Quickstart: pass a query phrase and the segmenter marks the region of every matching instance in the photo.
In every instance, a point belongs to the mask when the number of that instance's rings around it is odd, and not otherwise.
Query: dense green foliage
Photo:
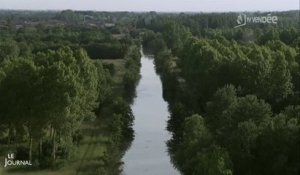
[[[173,137],[168,143],[172,160],[181,173],[187,175],[298,175],[300,170],[300,52],[299,11],[281,12],[274,12],[280,19],[277,25],[267,24],[250,24],[241,28],[234,28],[238,14],[234,13],[177,14],[173,13],[82,12],[68,10],[59,12],[0,11],[0,129],[0,152],[15,151],[20,158],[34,160],[40,168],[57,167],[58,161],[70,160],[76,150],[90,136],[90,142],[95,142],[105,148],[101,155],[90,159],[92,163],[85,167],[81,161],[77,171],[92,174],[119,174],[120,160],[124,151],[133,137],[132,127],[134,118],[130,106],[135,93],[135,87],[139,79],[140,59],[139,36],[144,47],[155,55],[156,70],[161,76],[163,84],[163,96],[168,102],[171,115],[168,124],[168,130],[172,132]],[[270,13],[252,13],[248,15],[266,15]],[[91,130],[91,136],[84,132],[87,128]],[[102,135],[102,140],[96,140],[98,135]]]
[[[247,27],[234,29],[234,23],[237,15],[233,13],[225,14],[182,14],[178,15],[166,14],[150,14],[139,21],[139,25],[148,29],[143,36],[144,43],[155,55],[156,67],[162,78],[164,89],[164,98],[169,102],[171,114],[168,127],[173,134],[173,138],[168,142],[173,161],[183,174],[192,175],[206,174],[273,175],[282,174],[297,175],[300,170],[300,135],[299,110],[300,100],[299,96],[300,62],[299,57],[300,53],[298,41],[300,36],[295,12],[275,13],[283,19],[277,26],[249,24]]]
[[[124,18],[123,14],[94,13],[84,12],[76,12],[68,10],[60,12],[44,12],[0,11],[0,97],[0,151],[2,156],[8,153],[15,153],[20,160],[31,160],[36,168],[53,168],[58,169],[63,166],[65,161],[71,164],[79,159],[80,164],[75,166],[74,172],[78,173],[99,174],[119,174],[121,157],[129,144],[133,137],[132,125],[134,118],[130,107],[135,91],[135,86],[139,78],[140,58],[140,50],[129,30],[131,23]],[[87,155],[91,150],[92,145],[97,145],[98,155]],[[83,152],[79,158],[78,152]],[[125,13],[127,17],[132,15]],[[104,61],[110,61],[109,65]]]
[[[69,139],[78,128],[84,119],[93,115],[91,112],[97,107],[98,101],[104,93],[100,91],[104,77],[103,76],[103,70],[96,70],[102,67],[96,67],[82,49],[74,52],[69,48],[64,48],[56,51],[50,51],[38,54],[33,57],[25,58],[13,58],[4,60],[1,64],[1,69],[2,74],[0,86],[0,93],[1,97],[0,104],[0,108],[1,124],[7,126],[8,132],[8,139],[10,139],[12,131],[16,132],[20,138],[27,138],[30,143],[29,151],[30,159],[31,160],[33,141],[38,141],[42,143],[44,139],[52,142],[52,161],[55,161],[56,142],[71,141]],[[28,132],[19,132],[18,129],[23,127]],[[40,144],[40,151],[44,148]],[[55,138],[58,134],[59,138]]]

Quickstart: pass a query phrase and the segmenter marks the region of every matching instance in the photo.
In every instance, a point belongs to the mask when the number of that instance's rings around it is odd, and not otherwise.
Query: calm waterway
[[[162,84],[159,76],[156,74],[153,59],[151,56],[146,55],[141,51],[142,56],[141,61],[142,65],[141,70],[141,79],[137,87],[137,95],[132,106],[132,108],[135,118],[134,124],[135,138],[131,146],[124,156],[123,159],[124,164],[123,169],[123,175],[178,175],[180,174],[172,164],[167,149],[166,141],[170,139],[171,135],[166,129],[169,114],[168,109],[168,105],[162,97]]]

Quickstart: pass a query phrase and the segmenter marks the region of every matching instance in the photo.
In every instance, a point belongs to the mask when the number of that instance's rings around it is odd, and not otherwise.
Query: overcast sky
[[[213,12],[232,11],[271,11],[294,10],[299,10],[299,0],[0,0],[0,9],[23,9],[46,10],[60,10],[64,9],[85,10],[110,11],[181,11],[208,12],[215,11]]]

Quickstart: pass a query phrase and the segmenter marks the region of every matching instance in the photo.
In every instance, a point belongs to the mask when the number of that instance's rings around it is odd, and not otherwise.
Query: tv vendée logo
[[[237,18],[237,23],[238,25],[233,28],[236,28],[241,27],[247,25],[249,23],[253,23],[270,24],[277,24],[278,20],[278,17],[277,16],[273,16],[270,14],[269,14],[266,16],[253,16],[249,17],[245,14],[240,14]]]
[[[9,166],[32,166],[32,164],[30,160],[15,160],[15,156],[12,152],[10,155],[9,153],[5,159],[4,168],[8,167]]]

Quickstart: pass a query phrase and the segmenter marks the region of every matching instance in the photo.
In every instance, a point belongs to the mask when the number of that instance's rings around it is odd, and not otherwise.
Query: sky
[[[61,10],[65,9],[82,10],[110,11],[161,11],[165,12],[174,11],[178,12],[182,11],[187,12],[187,11],[198,12],[217,12],[240,11],[275,11],[296,10],[300,9],[299,0],[0,0],[0,9],[14,9],[37,10]]]

